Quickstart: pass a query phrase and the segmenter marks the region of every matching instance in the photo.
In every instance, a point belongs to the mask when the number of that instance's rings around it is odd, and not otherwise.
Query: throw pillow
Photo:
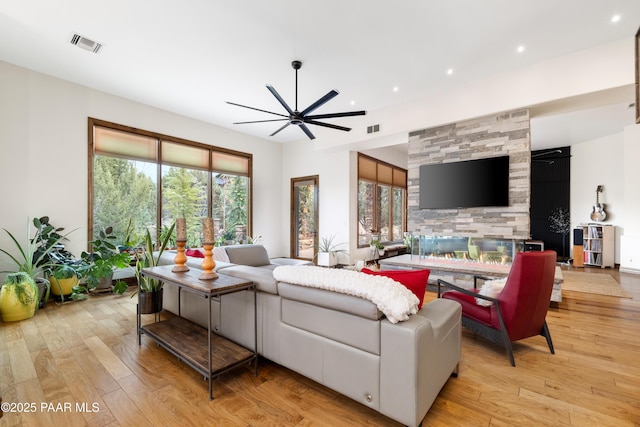
[[[364,267],[361,271],[366,274],[382,276],[388,277],[402,284],[413,293],[415,294],[419,301],[418,310],[422,307],[426,289],[428,278],[431,271],[427,269],[421,270],[386,270],[374,271]]]
[[[185,255],[188,256],[198,258],[204,258],[204,254],[199,250],[195,249],[188,249],[185,251]]]
[[[479,290],[478,294],[493,298],[497,297],[503,289],[506,283],[506,278],[498,279],[486,281],[484,283]],[[493,305],[493,302],[485,300],[480,298],[476,298],[476,304],[487,307]]]

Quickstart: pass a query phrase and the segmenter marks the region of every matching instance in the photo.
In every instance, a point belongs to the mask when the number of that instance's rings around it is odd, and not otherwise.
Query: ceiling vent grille
[[[72,33],[70,39],[70,43],[83,49],[94,53],[98,53],[103,45],[99,43],[89,39],[76,33]]]
[[[378,124],[370,126],[367,127],[367,132],[368,134],[378,132],[380,131],[380,125]]]

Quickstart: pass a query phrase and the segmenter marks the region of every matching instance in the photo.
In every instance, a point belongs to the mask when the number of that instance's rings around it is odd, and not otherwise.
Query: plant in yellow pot
[[[8,274],[0,291],[0,314],[4,322],[18,321],[33,317],[39,300],[39,293],[38,288],[33,279],[26,272],[17,272]]]

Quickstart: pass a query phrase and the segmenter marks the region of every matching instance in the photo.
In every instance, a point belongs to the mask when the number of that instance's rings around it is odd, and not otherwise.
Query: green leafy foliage
[[[139,284],[139,288],[141,292],[156,292],[163,288],[163,284],[161,281],[140,275],[143,268],[154,267],[158,265],[159,260],[167,246],[170,238],[173,234],[175,223],[169,228],[169,230],[161,240],[157,248],[154,247],[154,243],[150,232],[147,230],[145,238],[144,251],[137,254],[136,269],[136,277]],[[154,255],[154,249],[156,252]],[[132,295],[135,295],[135,291]]]
[[[113,231],[113,227],[110,226],[102,229],[98,233],[98,237],[89,242],[93,251],[82,253],[81,257],[84,263],[81,273],[87,284],[88,289],[94,289],[99,283],[100,279],[110,277],[116,268],[124,268],[128,266],[131,260],[129,254],[125,253],[120,253],[117,248],[115,242],[117,238]],[[118,289],[122,289],[121,285]]]
[[[9,286],[13,288],[13,291],[20,303],[25,306],[32,304],[37,297],[38,299],[39,292],[34,280],[26,272],[17,272],[15,273],[11,273],[7,275],[3,286]]]

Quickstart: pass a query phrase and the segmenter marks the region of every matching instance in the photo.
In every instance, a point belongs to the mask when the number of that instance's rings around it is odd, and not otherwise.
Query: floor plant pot
[[[51,294],[58,297],[70,295],[73,291],[73,287],[77,285],[78,281],[77,275],[69,278],[57,279],[51,275],[49,278],[51,290],[50,289]]]
[[[98,281],[98,285],[93,289],[96,291],[100,291],[111,290],[113,285],[113,271],[112,273],[105,277],[101,277]]]
[[[163,289],[155,292],[138,292],[138,303],[139,309],[141,314],[150,314],[157,313],[162,311],[163,305]]]
[[[0,314],[4,322],[9,322],[23,320],[33,317],[35,313],[39,298],[38,288],[32,278],[23,272],[8,274],[0,291]]]

